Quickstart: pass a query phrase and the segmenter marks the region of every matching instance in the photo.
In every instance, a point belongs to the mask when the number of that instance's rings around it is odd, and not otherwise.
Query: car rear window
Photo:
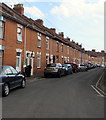
[[[56,64],[47,64],[47,67],[56,67]]]
[[[71,66],[70,67],[72,66],[69,64],[63,64],[64,68],[65,67]]]
[[[84,64],[80,64],[80,66],[86,66]]]

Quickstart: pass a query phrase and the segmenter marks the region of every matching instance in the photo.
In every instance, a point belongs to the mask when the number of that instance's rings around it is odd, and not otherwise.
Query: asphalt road
[[[97,94],[93,88],[92,89],[91,85],[94,85],[99,78],[103,70],[104,69],[98,68],[90,70],[87,72],[81,72],[59,78],[43,78],[36,81],[32,80],[33,81],[28,82],[27,87],[24,89],[17,89],[11,92],[9,96],[3,98],[3,118],[104,118],[104,98]]]

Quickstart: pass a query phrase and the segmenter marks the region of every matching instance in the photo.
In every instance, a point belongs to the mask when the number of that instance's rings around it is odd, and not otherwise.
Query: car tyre
[[[44,77],[47,78],[49,76],[46,74],[44,74]]]
[[[61,72],[59,72],[58,75],[59,79],[61,76]]]
[[[65,69],[64,75],[67,75],[68,73]]]
[[[8,86],[7,82],[5,85],[4,83],[3,92],[3,96],[8,96],[10,92],[9,84]]]

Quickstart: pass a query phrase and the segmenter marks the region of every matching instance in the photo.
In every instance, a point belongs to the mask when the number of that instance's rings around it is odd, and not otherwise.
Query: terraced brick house
[[[25,16],[24,13],[24,9],[23,4],[19,4],[15,5],[13,9],[9,7],[5,4],[4,3],[0,3],[0,65],[10,65],[17,69],[19,71],[23,71],[26,66],[30,64],[32,67],[31,71],[31,75],[36,74],[43,72],[44,68],[45,68],[46,64],[60,62],[60,63],[71,62],[81,63],[84,62],[92,62],[91,58],[92,54],[90,52],[86,52],[82,47],[82,46],[75,42],[70,40],[70,38],[64,38],[64,33],[62,32],[58,34],[56,33],[56,29],[54,28],[48,28],[43,25],[43,20],[40,19],[34,20]],[[102,64],[103,56],[101,56],[97,59],[101,59],[99,63]],[[98,56],[94,56],[95,58],[94,62],[97,62],[96,58]]]

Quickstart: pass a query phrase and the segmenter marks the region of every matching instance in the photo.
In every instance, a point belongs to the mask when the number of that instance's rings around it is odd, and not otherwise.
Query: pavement
[[[105,96],[106,96],[106,68],[104,68],[104,70],[97,82],[96,84],[96,88]]]
[[[30,77],[26,77],[27,82],[36,81],[45,77],[44,76],[43,74],[38,74],[36,75],[35,73],[34,75]]]

